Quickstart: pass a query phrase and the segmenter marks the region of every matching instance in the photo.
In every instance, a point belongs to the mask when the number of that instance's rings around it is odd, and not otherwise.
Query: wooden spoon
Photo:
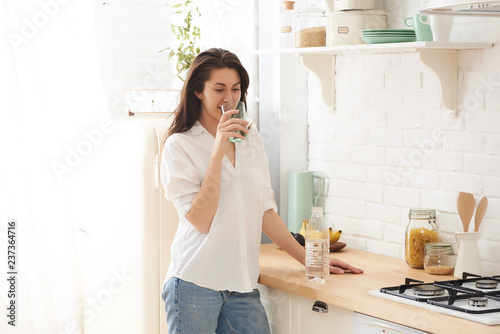
[[[475,221],[474,232],[478,232],[479,227],[482,220],[484,216],[485,212],[487,208],[488,202],[487,198],[484,196],[483,196],[480,201],[477,207],[475,215]]]
[[[457,207],[459,215],[461,219],[464,230],[464,232],[468,232],[469,225],[471,221],[474,212],[475,202],[474,197],[471,193],[460,192],[457,199]]]

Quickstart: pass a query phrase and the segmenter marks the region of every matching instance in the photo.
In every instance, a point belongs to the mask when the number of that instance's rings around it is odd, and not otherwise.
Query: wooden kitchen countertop
[[[357,275],[347,273],[343,275],[331,275],[326,284],[309,282],[305,278],[304,267],[285,252],[273,244],[262,244],[260,255],[260,272],[259,283],[274,288],[282,290],[368,315],[434,333],[500,333],[500,325],[490,326],[463,319],[434,312],[369,295],[367,291],[404,284],[405,277],[421,280],[425,282],[454,279],[452,275],[430,275],[421,270],[411,268],[401,259],[376,254],[353,249],[346,248],[339,252],[331,253],[332,257],[338,258],[354,266],[364,268],[364,274]]]

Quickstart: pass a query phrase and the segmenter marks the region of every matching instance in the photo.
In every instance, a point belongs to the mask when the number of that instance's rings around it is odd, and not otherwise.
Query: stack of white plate
[[[412,42],[416,41],[416,37],[414,29],[367,29],[362,31],[362,39],[366,42],[370,44],[383,43],[391,43]]]

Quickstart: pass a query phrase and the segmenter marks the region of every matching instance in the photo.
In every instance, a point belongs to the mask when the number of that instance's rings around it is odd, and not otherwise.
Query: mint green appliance
[[[325,186],[325,179],[323,176],[317,175],[312,171],[292,171],[288,173],[288,229],[292,232],[298,233],[300,231],[303,219],[309,219],[311,215],[311,208],[317,204],[319,197],[322,193]],[[320,182],[318,194],[315,194],[315,179]]]

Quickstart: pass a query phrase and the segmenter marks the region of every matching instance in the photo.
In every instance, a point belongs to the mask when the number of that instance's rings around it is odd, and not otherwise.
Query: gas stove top
[[[458,280],[440,281],[436,281],[429,283],[409,278],[405,279],[405,284],[397,286],[385,287],[378,290],[369,291],[369,294],[375,296],[410,305],[474,321],[488,325],[500,325],[500,276],[484,277],[468,273],[463,273],[463,279]]]

